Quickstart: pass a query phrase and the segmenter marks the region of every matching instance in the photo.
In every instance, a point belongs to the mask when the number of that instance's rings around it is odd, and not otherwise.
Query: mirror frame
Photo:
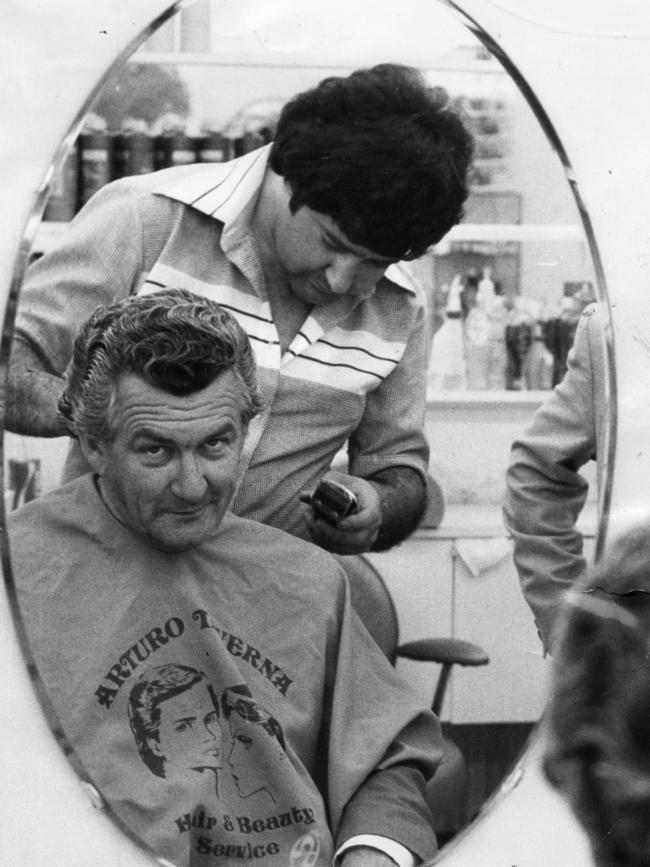
[[[607,276],[613,316],[608,332],[610,400],[617,410],[607,449],[609,470],[602,498],[598,545],[601,550],[606,537],[648,510],[645,480],[650,474],[650,396],[639,395],[636,385],[650,366],[645,336],[650,333],[650,292],[634,291],[648,283],[650,239],[643,220],[629,219],[634,203],[650,196],[650,170],[641,158],[649,136],[634,97],[650,88],[650,14],[635,4],[615,18],[604,3],[576,0],[569,11],[559,0],[547,3],[541,12],[537,0],[428,0],[445,3],[495,53],[548,123],[545,130],[565,146],[558,149],[579,204],[603,290]],[[0,363],[4,382],[16,303],[27,255],[43,210],[51,177],[77,130],[84,112],[114,63],[120,63],[160,22],[186,4],[188,0],[139,0],[135,7],[126,0],[60,0],[51,7],[37,0],[23,0],[8,12],[0,41],[5,68],[3,103],[11,126],[0,145],[5,167],[0,266],[0,288],[4,319]],[[2,822],[19,830],[2,845],[18,864],[37,865],[47,857],[74,867],[87,864],[89,850],[96,865],[148,865],[156,862],[103,817],[80,787],[78,777],[52,737],[38,699],[26,677],[19,624],[12,624],[11,593],[0,595],[0,613],[5,666],[2,690],[6,710],[1,762],[6,783]],[[555,807],[560,830],[548,838],[549,814],[539,807],[541,781],[534,781],[540,743],[533,743],[524,759],[504,783],[492,804],[455,845],[445,848],[435,863],[488,866],[560,863],[588,864],[584,840],[562,804],[542,787],[543,796]],[[3,572],[10,579],[9,550],[3,533]],[[616,353],[618,391],[614,374],[614,349]],[[566,857],[572,845],[579,857]]]

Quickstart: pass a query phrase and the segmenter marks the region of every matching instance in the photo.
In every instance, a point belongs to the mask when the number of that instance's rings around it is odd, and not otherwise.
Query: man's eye
[[[144,444],[137,449],[137,451],[143,460],[153,462],[161,462],[166,460],[168,450],[166,446],[159,444]]]
[[[156,457],[162,455],[165,451],[165,447],[161,445],[156,445],[152,444],[143,447],[142,450],[145,454],[149,456]]]
[[[217,450],[224,446],[231,444],[233,437],[225,433],[224,435],[216,436],[206,440],[204,444],[206,449],[213,451]]]

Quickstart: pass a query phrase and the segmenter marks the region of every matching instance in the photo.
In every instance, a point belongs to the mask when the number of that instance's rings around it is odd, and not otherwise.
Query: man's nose
[[[353,254],[342,254],[337,256],[326,270],[325,275],[332,292],[337,295],[341,295],[351,290],[357,295],[364,295],[371,293],[384,270]]]
[[[361,259],[355,255],[349,254],[341,254],[336,256],[325,270],[325,275],[331,291],[337,295],[343,295],[355,284],[361,264]]]
[[[199,501],[203,499],[207,488],[207,483],[200,459],[194,454],[185,454],[180,457],[176,473],[172,483],[172,490],[175,496],[187,501]]]

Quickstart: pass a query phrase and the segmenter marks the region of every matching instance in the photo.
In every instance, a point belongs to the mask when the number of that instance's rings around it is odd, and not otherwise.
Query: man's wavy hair
[[[97,308],[80,330],[75,340],[73,355],[65,389],[59,400],[59,413],[70,433],[75,437],[84,436],[93,442],[110,442],[114,433],[111,426],[111,408],[118,377],[127,372],[138,375],[150,385],[175,395],[188,395],[206,387],[222,374],[232,370],[241,387],[242,399],[242,422],[246,426],[262,406],[257,389],[255,364],[248,336],[232,315],[211,300],[182,289],[167,289],[151,294],[132,296],[111,305]]]
[[[550,782],[563,793],[588,834],[596,866],[601,867],[647,867],[650,861],[650,534],[646,522],[613,542],[596,564],[586,584],[568,596],[567,610],[554,665],[554,682],[546,721],[548,735],[543,767]]]
[[[292,194],[290,205],[293,212],[303,205],[332,218],[349,240],[376,253],[396,260],[417,258],[438,241],[463,217],[463,204],[468,195],[467,174],[473,151],[473,139],[442,88],[429,88],[420,72],[412,67],[384,63],[368,69],[359,70],[346,77],[328,77],[312,89],[295,96],[282,108],[270,156],[270,167],[290,184]]]

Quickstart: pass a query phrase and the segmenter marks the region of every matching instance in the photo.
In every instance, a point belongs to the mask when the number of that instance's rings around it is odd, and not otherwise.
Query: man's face
[[[287,275],[293,293],[307,303],[316,305],[325,303],[340,295],[348,294],[365,298],[373,294],[376,284],[393,260],[350,242],[331,218],[304,206],[292,213],[289,207],[290,192],[288,185],[284,184],[280,203],[272,229],[273,246],[280,265]]]
[[[157,741],[152,740],[150,745],[154,752],[165,759],[165,773],[168,778],[188,770],[199,770],[205,768],[219,769],[223,766],[222,730],[216,710],[204,681],[201,681],[189,689],[160,703],[160,722]]]
[[[232,371],[228,371],[203,390],[187,396],[175,396],[153,387],[135,374],[126,373],[117,381],[110,419],[115,436],[111,443],[85,444],[92,467],[100,476],[100,485],[108,506],[120,521],[155,547],[171,551],[181,551],[197,546],[214,534],[228,507],[233,494],[244,433],[241,417],[243,402],[241,388]]]

